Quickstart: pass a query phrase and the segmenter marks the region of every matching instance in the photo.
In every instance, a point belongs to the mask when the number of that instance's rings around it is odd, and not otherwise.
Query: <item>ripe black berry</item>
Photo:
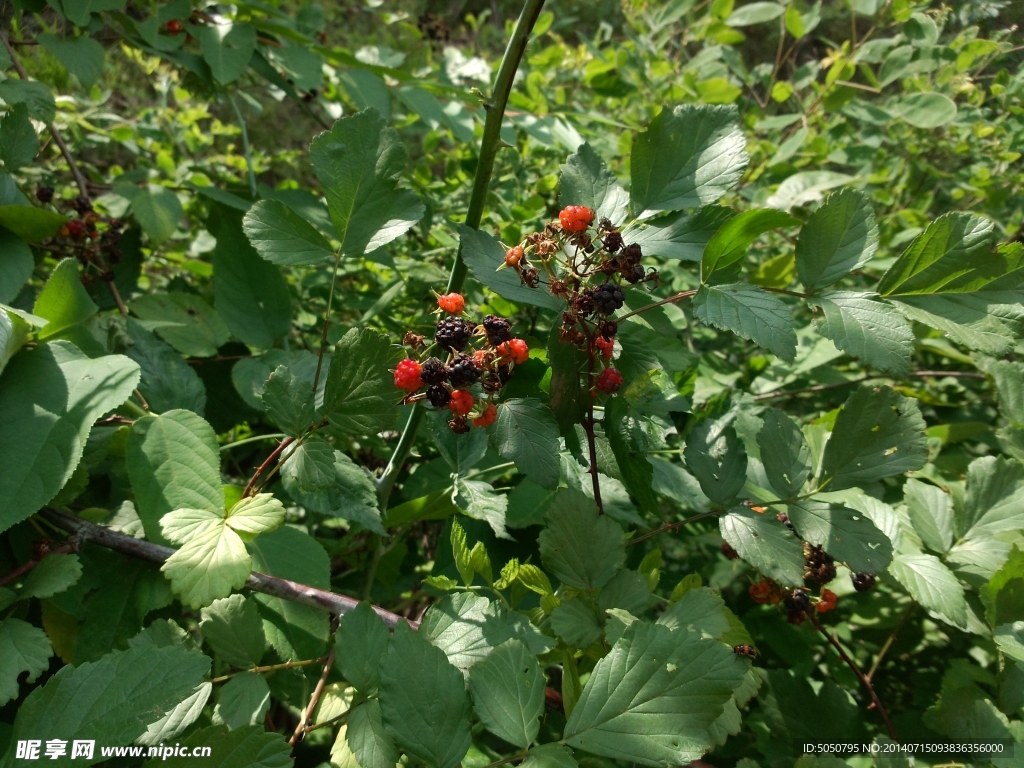
[[[790,520],[788,514],[784,512],[777,513],[777,520],[782,523],[791,531],[795,531],[794,525]]]
[[[444,363],[436,357],[430,357],[422,363],[420,377],[425,384],[432,385],[444,383],[448,376],[448,371]]]
[[[473,324],[465,319],[455,316],[450,316],[442,319],[438,322],[435,337],[435,341],[441,346],[451,351],[461,351],[468,345],[473,329]]]
[[[618,257],[624,266],[630,266],[639,265],[642,258],[642,250],[640,244],[633,244],[625,245]]]
[[[794,589],[790,594],[786,595],[783,602],[787,612],[787,619],[791,624],[798,625],[803,622],[807,614],[811,609],[811,602],[805,589]]]
[[[486,315],[482,322],[488,340],[491,345],[496,346],[511,339],[511,324],[507,319],[492,315]]]
[[[624,270],[623,275],[626,280],[632,284],[642,281],[646,278],[646,272],[643,266],[636,264],[628,270]]]
[[[50,203],[54,196],[54,188],[50,185],[45,187],[40,187],[36,192],[36,199],[43,203]]]
[[[597,311],[602,314],[611,314],[623,306],[624,302],[624,295],[622,289],[614,283],[610,282],[606,282],[597,287],[593,292],[592,295]]]
[[[604,235],[603,242],[605,250],[609,253],[615,253],[623,247],[623,239],[620,233],[616,231],[612,231]]]
[[[436,384],[429,387],[426,391],[426,398],[432,405],[438,408],[443,408],[447,406],[451,399],[451,395],[448,389],[441,384]]]
[[[69,203],[70,207],[78,213],[80,214],[84,214],[93,210],[91,203],[82,196],[78,196]]]
[[[874,574],[866,573],[854,573],[851,577],[852,583],[856,591],[861,592],[866,592],[871,590],[876,584],[876,578]]]
[[[822,585],[830,582],[837,576],[833,558],[823,551],[822,546],[812,546],[805,543],[804,548],[805,557],[804,578]]]
[[[617,323],[609,320],[601,323],[598,325],[597,330],[598,335],[610,339],[614,338],[617,332]]]
[[[479,380],[482,374],[480,366],[470,357],[466,355],[459,355],[448,367],[449,381],[453,387],[459,389],[468,387]]]

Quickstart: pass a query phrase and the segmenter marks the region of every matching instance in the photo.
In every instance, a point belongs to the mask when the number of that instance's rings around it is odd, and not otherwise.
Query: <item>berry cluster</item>
[[[447,425],[457,433],[469,432],[471,426],[488,427],[497,420],[496,397],[509,378],[514,366],[524,364],[529,357],[529,348],[524,340],[513,337],[509,320],[493,315],[486,315],[478,325],[462,316],[465,309],[465,298],[456,292],[438,296],[438,307],[445,315],[437,322],[433,345],[444,351],[441,356],[429,355],[422,359],[406,358],[399,363],[394,372],[394,385],[407,393],[404,403],[424,401],[436,409],[449,409],[453,414]],[[434,348],[427,348],[424,337],[410,333],[405,338],[406,345],[426,355]]]
[[[113,280],[115,276],[104,268],[106,263],[117,264],[121,257],[120,248],[121,232],[125,223],[118,219],[100,215],[86,198],[80,196],[61,204],[69,217],[49,244],[55,246],[58,253],[63,251],[64,255],[76,257],[84,268],[81,281],[88,286],[94,281],[94,271],[104,280]],[[36,189],[36,197],[42,204],[54,204],[55,191],[50,185]]]

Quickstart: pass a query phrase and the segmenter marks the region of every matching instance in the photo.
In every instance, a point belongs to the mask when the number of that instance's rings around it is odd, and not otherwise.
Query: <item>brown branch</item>
[[[334,664],[335,654],[335,650],[332,648],[325,661],[321,676],[313,692],[308,705],[300,719],[298,724],[289,741],[289,746],[294,746],[304,734],[306,727],[321,697],[326,684],[327,679]]]
[[[864,677],[871,682],[881,663],[893,644],[897,635],[906,621],[916,609],[918,604],[912,600],[911,604],[901,617],[893,630],[880,650],[875,660],[870,669]]]
[[[271,464],[277,460],[285,449],[294,442],[295,437],[289,437],[282,441],[259,467],[249,481],[243,492],[242,497],[248,497],[253,492],[256,481],[267,469]]]
[[[29,572],[40,564],[42,560],[31,559],[0,578],[0,587],[7,584]],[[75,548],[72,543],[67,543],[50,551],[45,555],[62,554],[72,552]]]
[[[284,662],[277,664],[261,666],[257,666],[247,669],[243,669],[211,679],[210,682],[213,684],[224,682],[236,676],[248,673],[262,673],[307,666],[325,661],[328,656],[324,656],[314,659]]]
[[[128,556],[159,564],[164,562],[177,550],[131,537],[89,522],[66,512],[51,508],[45,508],[38,512],[39,516],[82,541],[89,541]],[[245,585],[248,589],[289,601],[314,607],[338,615],[343,615],[355,609],[360,601],[350,597],[254,571],[250,575]],[[403,621],[414,629],[418,629],[419,622],[409,620],[378,606],[371,606],[386,625],[393,628]]]
[[[641,542],[665,533],[673,531],[687,524],[718,514],[718,511],[711,511],[693,516],[684,520],[666,524],[656,529],[628,541],[625,546],[632,546]]]
[[[675,302],[686,298],[690,298],[696,294],[698,290],[687,290],[676,294],[670,297],[653,303],[632,311],[614,319],[618,322],[656,307]]]
[[[884,706],[874,689],[871,680],[867,678],[854,661],[846,652],[836,638],[822,627],[813,615],[807,614],[815,627],[835,649],[840,657],[855,674],[871,698],[875,707],[879,712],[884,722],[892,741],[898,741],[896,731]]]
[[[753,396],[755,401],[760,401],[803,394],[822,392],[872,380],[895,378],[885,374],[870,374],[858,378],[836,383],[826,384],[821,384],[793,390],[781,390]],[[977,372],[963,371],[922,370],[910,372],[907,376],[917,378],[937,378],[948,377],[961,378],[984,379],[985,375]]]

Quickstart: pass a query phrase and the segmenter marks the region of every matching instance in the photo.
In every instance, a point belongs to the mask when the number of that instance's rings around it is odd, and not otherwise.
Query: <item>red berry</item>
[[[568,206],[559,213],[559,221],[561,226],[564,231],[573,232],[578,232],[586,230],[594,220],[594,212],[590,209],[584,206]]]
[[[497,407],[492,403],[488,405],[480,416],[472,420],[473,425],[480,427],[485,427],[489,426],[495,422],[497,415]]]
[[[595,346],[599,349],[606,360],[611,360],[614,347],[614,340],[599,335],[595,340]]]
[[[509,267],[514,268],[518,266],[524,257],[524,249],[520,246],[514,246],[508,250],[505,256],[505,264]]]
[[[837,597],[835,593],[827,589],[821,589],[820,598],[817,604],[817,612],[822,613],[832,610],[836,607]]]
[[[183,31],[183,27],[180,21],[176,20],[170,20],[165,24],[165,28],[167,32],[171,35],[178,35]]]
[[[529,348],[525,341],[521,339],[515,338],[498,345],[496,349],[499,354],[502,361],[507,363],[511,358],[511,361],[517,364],[523,364],[529,359]]]
[[[596,385],[597,389],[607,394],[611,394],[617,391],[621,386],[623,382],[623,378],[620,372],[614,368],[607,368],[602,371],[597,380]]]
[[[424,385],[420,377],[421,367],[419,363],[410,359],[404,359],[398,363],[394,372],[394,380],[395,386],[407,392],[414,392]]]
[[[441,309],[450,314],[454,315],[458,315],[462,313],[465,307],[465,301],[463,295],[456,293],[449,293],[438,297],[438,304]]]
[[[455,413],[463,416],[469,413],[472,409],[475,401],[473,397],[468,391],[462,390],[454,390],[452,394],[448,407]]]
[[[77,240],[83,238],[86,233],[86,225],[81,220],[75,219],[71,219],[65,225],[71,237]]]

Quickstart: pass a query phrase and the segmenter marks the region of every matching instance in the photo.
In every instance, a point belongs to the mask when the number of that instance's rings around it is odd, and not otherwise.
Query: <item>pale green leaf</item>
[[[702,285],[693,301],[693,313],[700,321],[751,340],[787,361],[795,359],[797,339],[790,310],[783,301],[774,295],[754,286],[737,283],[717,286]]]
[[[1024,527],[1024,464],[999,456],[986,456],[975,459],[968,467],[965,499],[962,511],[957,520],[957,531],[964,539],[987,539],[999,534],[1013,533]]]
[[[909,124],[917,128],[926,129],[936,129],[953,121],[957,114],[957,107],[954,101],[944,94],[932,92],[918,92],[903,96],[895,105],[895,113]]]
[[[786,9],[783,5],[773,2],[758,1],[747,3],[739,7],[731,13],[724,23],[731,27],[740,27],[761,24],[775,19],[783,15]]]
[[[512,639],[499,646],[484,660],[471,669],[469,683],[475,711],[487,730],[513,745],[526,749],[538,734],[545,698],[545,680],[537,659],[520,640]]]
[[[213,716],[214,723],[222,723],[232,730],[248,725],[258,725],[263,723],[264,718],[270,707],[270,691],[264,676],[258,673],[247,673],[230,678],[220,689]]]
[[[560,168],[559,204],[563,207],[569,205],[581,205],[590,208],[595,213],[595,224],[606,218],[617,226],[622,224],[627,214],[629,197],[619,184],[615,176],[607,167],[602,159],[588,143],[583,143],[578,149]]]
[[[51,273],[46,283],[36,299],[32,313],[50,322],[39,331],[39,338],[45,338],[57,334],[76,324],[82,323],[97,313],[98,308],[82,284],[78,261],[72,258],[61,260]]]
[[[508,504],[508,495],[496,492],[491,484],[477,480],[467,480],[460,477],[455,481],[453,500],[460,510],[469,517],[487,522],[497,538],[511,539],[505,528],[505,521]]]
[[[1024,621],[1017,621],[1010,624],[1005,624],[996,628],[994,632],[994,638],[996,645],[1002,653],[1008,657],[1020,662],[1024,662]]]
[[[371,696],[377,689],[380,682],[379,664],[387,649],[389,634],[387,628],[370,603],[363,601],[355,609],[343,615],[340,619],[335,638],[335,665],[344,678],[365,696]]]
[[[541,557],[547,571],[567,585],[581,589],[592,590],[606,585],[624,564],[625,554],[622,528],[606,516],[599,516],[596,504],[582,492],[569,489],[560,489],[556,495],[547,515],[547,525],[538,538]]]
[[[260,200],[247,212],[243,221],[244,232],[255,249],[264,259],[278,265],[291,266],[318,264],[332,260],[336,256],[330,243],[322,234],[291,208],[278,200]]]
[[[260,493],[252,496],[245,497],[236,503],[230,510],[225,517],[226,524],[245,538],[251,538],[259,534],[274,530],[284,522],[285,510],[283,504],[270,493]]]
[[[227,595],[245,585],[251,570],[251,561],[242,539],[225,521],[223,514],[206,510],[178,509],[161,518],[161,529],[164,536],[173,543],[182,544],[161,567],[182,603],[197,609]]]
[[[419,634],[445,653],[454,666],[464,671],[488,656],[494,648],[512,636],[509,623],[504,620],[497,605],[486,598],[469,592],[461,592],[446,596],[427,610],[420,627]]]
[[[953,506],[951,497],[938,487],[910,478],[904,486],[903,491],[908,514],[915,530],[927,547],[941,554],[948,550],[953,540]]]
[[[821,199],[828,190],[843,186],[853,181],[854,177],[845,174],[832,171],[800,171],[786,178],[777,189],[765,202],[766,206],[783,210],[789,210],[796,206],[804,205]]]
[[[24,345],[28,341],[32,326],[14,312],[0,306],[0,373],[5,368],[7,364]]]
[[[905,587],[914,599],[927,609],[941,615],[961,628],[967,628],[967,606],[963,588],[953,573],[936,556],[925,554],[897,554],[889,567],[889,573],[901,584]]]
[[[819,307],[824,314],[817,326],[818,332],[832,340],[839,349],[880,370],[902,377],[910,372],[914,338],[911,327],[896,308],[871,293],[845,292],[829,292],[808,301],[810,305]]]
[[[502,403],[498,408],[497,420],[494,426],[492,436],[493,444],[502,457],[515,462],[517,469],[539,485],[546,488],[554,488],[559,482],[559,458],[558,428],[550,408],[542,402],[534,398],[513,398]]]
[[[738,508],[721,517],[719,525],[722,537],[747,563],[766,576],[784,585],[794,587],[803,585],[804,557],[800,541],[780,522],[766,514],[759,514],[745,508]]]
[[[846,189],[828,196],[823,204],[813,212],[800,232],[795,251],[797,272],[807,291],[812,292],[834,283],[871,260],[877,250],[879,234],[873,210],[867,196],[862,192]]]
[[[200,629],[205,639],[222,660],[236,667],[245,668],[259,663],[264,653],[265,641],[261,620],[255,603],[241,595],[236,594],[217,600],[203,608]]]
[[[19,697],[18,679],[22,673],[28,673],[27,682],[34,682],[37,676],[49,668],[49,660],[53,653],[49,637],[44,631],[18,618],[8,618],[0,622],[0,706]]]
[[[847,564],[853,572],[880,573],[891,562],[893,550],[891,541],[869,517],[840,504],[811,500],[787,504],[787,513],[798,535],[809,544],[823,547],[826,552],[838,561]]]
[[[324,401],[326,416],[335,430],[345,434],[363,435],[380,431],[394,425],[398,417],[398,404],[401,398],[397,395],[391,370],[397,363],[400,355],[388,337],[375,330],[352,328],[336,345],[328,373]]]
[[[729,629],[729,623],[724,602],[721,597],[705,586],[689,590],[667,608],[657,620],[657,624],[665,626],[673,630],[679,630],[687,633],[694,632],[703,637],[719,640]]]
[[[205,682],[196,688],[194,693],[181,701],[169,712],[161,718],[147,726],[146,732],[136,740],[136,744],[147,746],[155,746],[175,740],[186,729],[202,716],[205,707],[213,691],[213,685],[209,682]]]

